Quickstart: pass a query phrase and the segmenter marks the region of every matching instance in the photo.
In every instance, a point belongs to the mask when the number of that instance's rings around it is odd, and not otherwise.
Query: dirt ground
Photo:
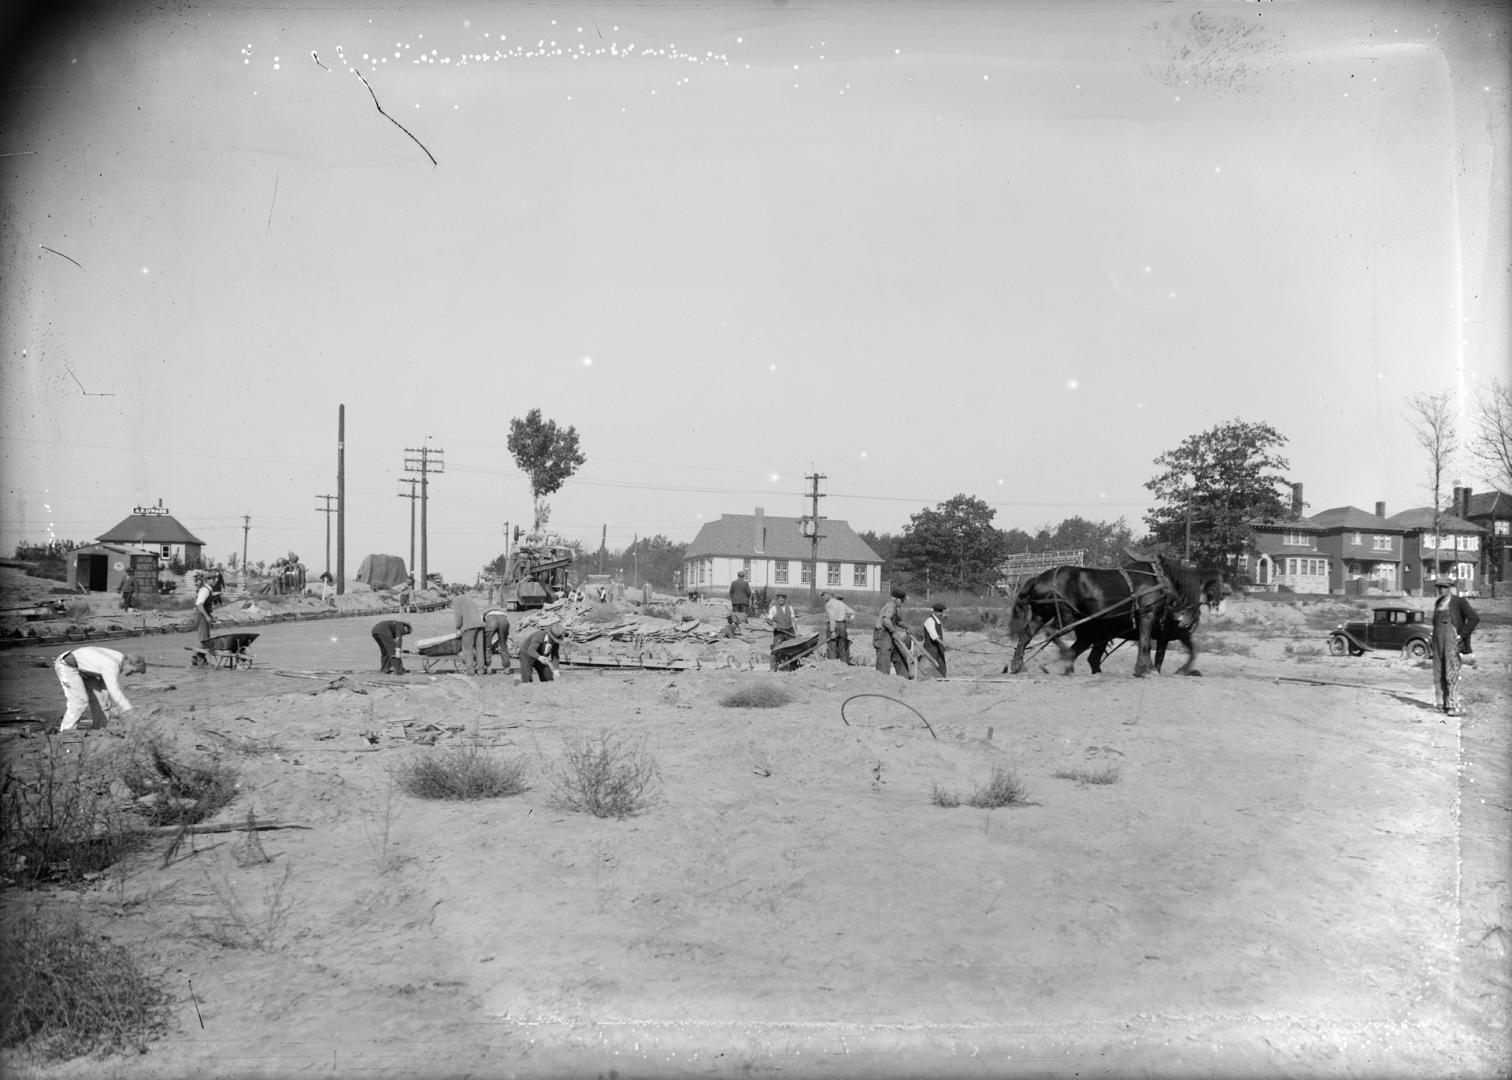
[[[511,1076],[1495,1076],[1509,1073],[1509,684],[1512,644],[1506,601],[1491,601],[1464,684],[1468,713],[1455,720],[1434,710],[1427,666],[1393,658],[1325,656],[1323,628],[1352,607],[1237,603],[1202,622],[1202,678],[1131,678],[1131,649],[1114,654],[1102,675],[998,677],[1007,650],[980,633],[951,635],[953,679],[912,682],[824,662],[784,675],[714,666],[736,645],[713,647],[704,671],[566,671],[556,684],[523,686],[507,676],[378,675],[369,617],[263,627],[251,671],[189,670],[186,634],[108,644],[147,655],[149,672],[127,683],[137,710],[73,744],[72,753],[108,756],[153,730],[239,769],[242,793],[220,820],[271,819],[306,827],[259,833],[270,862],[243,868],[230,856],[238,834],[201,836],[165,864],[162,843],[77,890],[0,891],[4,906],[73,905],[166,978],[177,999],[170,1034],[143,1055],[42,1066],[13,1055],[0,1061],[10,1075],[58,1077]],[[660,796],[642,815],[609,821],[556,808],[551,783],[566,748],[606,729],[643,747],[660,766]],[[395,788],[393,766],[473,736],[530,764],[533,788],[516,797],[463,804],[416,800]],[[1,705],[55,727],[61,699],[45,649],[0,652]],[[1026,786],[1027,804],[994,810],[936,806],[937,791],[968,796],[1002,765]],[[4,723],[0,748],[23,770],[48,743],[43,724]],[[776,710],[722,707],[731,690],[774,680],[795,698]],[[262,946],[218,943],[203,927],[226,921],[234,905],[263,939]],[[1092,785],[1055,774],[1112,765],[1118,782]],[[445,612],[415,617],[417,637],[450,629]],[[440,728],[431,747],[397,736]],[[856,634],[856,663],[871,661],[869,641]]]

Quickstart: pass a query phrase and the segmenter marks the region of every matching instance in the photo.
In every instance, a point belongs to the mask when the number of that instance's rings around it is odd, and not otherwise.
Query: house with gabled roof
[[[1512,495],[1496,490],[1474,494],[1469,487],[1457,487],[1454,493],[1454,513],[1462,519],[1482,529],[1482,583],[1494,596],[1498,586],[1512,579]]]
[[[882,560],[845,521],[826,517],[818,523],[819,534],[817,568],[814,562],[812,540],[804,529],[812,526],[811,519],[766,515],[760,506],[752,515],[723,513],[717,521],[706,522],[688,547],[683,560],[683,580],[685,589],[724,594],[739,572],[744,571],[753,588],[790,592],[807,591],[813,582],[820,589],[848,593],[880,593]]]
[[[1454,514],[1442,511],[1436,514],[1432,507],[1418,507],[1394,515],[1388,520],[1403,529],[1403,553],[1402,586],[1407,593],[1425,596],[1434,595],[1433,580],[1445,576],[1459,579],[1462,591],[1479,591],[1480,583],[1483,529]]]
[[[188,530],[164,508],[160,499],[156,507],[136,507],[128,517],[94,539],[99,543],[124,546],[150,552],[166,564],[176,558],[187,568],[201,567],[204,542]]]
[[[1376,502],[1374,514],[1349,505],[1331,508],[1310,516],[1309,523],[1318,529],[1318,550],[1330,558],[1329,592],[1401,592],[1401,570],[1403,529],[1391,523],[1385,516],[1386,503]]]

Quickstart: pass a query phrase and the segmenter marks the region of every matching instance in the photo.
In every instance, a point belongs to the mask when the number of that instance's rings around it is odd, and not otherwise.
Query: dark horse
[[[1139,642],[1134,675],[1141,678],[1152,668],[1151,643],[1158,643],[1161,660],[1168,641],[1181,640],[1190,655],[1182,671],[1189,672],[1196,657],[1190,634],[1197,623],[1203,599],[1197,571],[1161,554],[1153,560],[1134,560],[1117,569],[1063,566],[1044,572],[1020,588],[1012,610],[1008,634],[1017,640],[1013,657],[1005,671],[1022,672],[1026,645],[1042,629],[1050,629],[1066,674],[1070,674],[1076,655],[1093,648],[1095,672],[1110,642],[1120,638]],[[1074,629],[1077,638],[1070,647],[1060,639]]]
[[[1168,645],[1173,641],[1181,643],[1187,651],[1187,660],[1175,673],[1200,677],[1201,672],[1194,667],[1197,653],[1191,636],[1196,627],[1195,619],[1190,627],[1183,626],[1168,614],[1163,613],[1157,620],[1153,632],[1154,649],[1153,668],[1157,673],[1161,672]],[[1109,647],[1114,639],[1137,640],[1137,633],[1127,626],[1111,638],[1104,636],[1099,629],[1085,634],[1094,624],[1077,628],[1072,645],[1072,661],[1084,651],[1088,653],[1088,660],[1092,673],[1099,674],[1103,660],[1113,650]]]

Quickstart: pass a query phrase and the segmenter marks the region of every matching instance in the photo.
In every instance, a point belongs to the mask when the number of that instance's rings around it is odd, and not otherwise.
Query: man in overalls
[[[1456,582],[1451,578],[1440,578],[1436,583],[1437,597],[1432,616],[1431,657],[1433,669],[1436,705],[1448,715],[1458,716],[1461,708],[1458,687],[1462,664],[1461,653],[1470,654],[1470,635],[1480,620],[1469,602],[1455,592]]]

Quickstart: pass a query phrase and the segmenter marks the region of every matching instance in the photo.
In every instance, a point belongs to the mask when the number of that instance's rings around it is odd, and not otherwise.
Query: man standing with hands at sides
[[[729,596],[733,612],[741,616],[740,622],[744,621],[744,617],[748,612],[751,599],[751,589],[744,570],[739,571],[729,590]]]
[[[478,675],[483,673],[484,667],[483,635],[484,625],[482,614],[477,602],[469,593],[459,593],[453,601],[454,627],[459,632],[461,661],[468,675]]]
[[[773,604],[768,612],[768,617],[773,626],[770,663],[772,672],[779,669],[778,651],[780,647],[797,636],[795,611],[787,601],[786,594],[778,593]]]
[[[1440,578],[1436,583],[1437,597],[1432,615],[1431,650],[1436,705],[1449,716],[1459,716],[1461,709],[1458,687],[1461,670],[1461,655],[1471,655],[1470,635],[1478,624],[1479,617],[1467,600],[1456,593],[1456,581],[1451,578]]]
[[[850,664],[850,650],[849,625],[855,618],[855,611],[835,594],[827,592],[823,594],[827,628],[827,658],[842,660],[846,665]]]
[[[909,679],[914,679],[914,674],[907,644],[907,633],[901,614],[902,601],[906,599],[906,591],[894,586],[890,592],[890,599],[883,605],[874,630],[873,643],[876,650],[876,670],[882,674],[900,673]]]
[[[937,669],[941,678],[947,677],[944,634],[944,614],[947,606],[942,602],[934,602],[931,614],[925,619],[923,649]]]

